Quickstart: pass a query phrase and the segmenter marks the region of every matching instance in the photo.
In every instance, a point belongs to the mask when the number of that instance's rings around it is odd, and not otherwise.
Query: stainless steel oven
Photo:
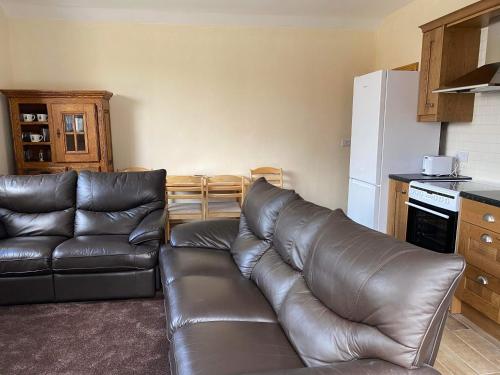
[[[459,204],[459,193],[455,191],[427,183],[417,182],[411,182],[409,192],[409,199],[406,203],[408,207],[407,241],[418,246],[431,250],[443,253],[455,253],[455,248],[457,231]]]

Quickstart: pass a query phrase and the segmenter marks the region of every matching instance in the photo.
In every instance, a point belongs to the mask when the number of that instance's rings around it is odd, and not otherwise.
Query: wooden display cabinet
[[[87,170],[107,172],[113,171],[113,163],[110,122],[109,103],[112,93],[105,91],[45,91],[23,90],[1,90],[8,100],[15,158],[16,174],[25,174],[57,173],[69,170]],[[39,141],[37,135],[43,138]],[[24,115],[33,115],[29,116],[25,119]],[[30,139],[33,134],[35,139]]]

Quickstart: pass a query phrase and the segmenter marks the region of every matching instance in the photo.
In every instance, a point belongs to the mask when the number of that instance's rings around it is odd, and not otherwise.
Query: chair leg
[[[168,243],[170,240],[170,220],[167,219],[166,226],[166,239]]]

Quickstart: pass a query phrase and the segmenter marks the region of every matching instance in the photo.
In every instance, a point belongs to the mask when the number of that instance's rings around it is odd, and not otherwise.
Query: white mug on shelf
[[[43,136],[39,134],[33,133],[31,134],[30,135],[31,142],[41,142],[43,138]]]
[[[27,122],[31,122],[35,120],[36,118],[37,117],[33,114],[23,114],[22,117],[23,117],[23,121]]]
[[[48,115],[46,114],[37,114],[36,117],[37,115],[37,120],[40,122],[46,122],[48,119]]]

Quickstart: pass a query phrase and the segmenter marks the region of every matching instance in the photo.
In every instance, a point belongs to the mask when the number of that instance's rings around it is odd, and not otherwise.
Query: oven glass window
[[[452,212],[446,211],[446,215],[450,217],[448,219],[419,209],[414,207],[409,207],[409,211],[407,233],[407,241],[418,246],[431,250],[444,253],[453,253],[455,250],[455,242],[457,219],[457,214]],[[425,208],[429,208],[436,212],[435,207],[425,205]],[[420,201],[418,205],[424,206]]]

